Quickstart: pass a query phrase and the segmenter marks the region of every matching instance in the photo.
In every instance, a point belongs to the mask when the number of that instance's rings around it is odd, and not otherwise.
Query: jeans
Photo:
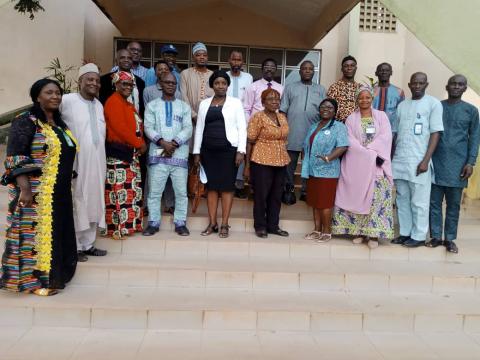
[[[432,238],[438,239],[442,240],[443,226],[444,225],[445,240],[452,241],[457,238],[457,232],[461,200],[463,188],[442,186],[432,184],[430,203],[430,233]],[[442,204],[445,197],[446,203],[446,208],[445,225],[443,223]]]

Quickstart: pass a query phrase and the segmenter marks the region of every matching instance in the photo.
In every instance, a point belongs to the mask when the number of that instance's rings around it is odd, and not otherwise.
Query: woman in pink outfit
[[[371,88],[364,86],[359,89],[357,95],[357,110],[347,118],[345,123],[347,127],[350,146],[341,162],[341,172],[337,189],[332,227],[332,233],[339,235],[354,235],[353,242],[358,245],[367,240],[369,248],[378,247],[378,239],[391,239],[394,235],[393,208],[393,200],[392,196],[393,184],[390,156],[391,152],[392,138],[390,123],[385,112],[372,109],[373,94]]]

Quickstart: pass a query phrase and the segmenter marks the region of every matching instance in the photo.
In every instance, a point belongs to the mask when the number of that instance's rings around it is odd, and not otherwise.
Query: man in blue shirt
[[[378,83],[374,88],[374,96],[373,107],[378,110],[384,111],[387,115],[392,126],[396,119],[396,113],[398,105],[405,99],[404,91],[400,88],[390,83],[390,78],[393,72],[392,67],[389,63],[382,63],[377,66],[375,74],[378,79]]]
[[[176,80],[173,74],[167,73],[162,76],[161,83],[163,93],[161,98],[156,99],[148,103],[145,113],[144,128],[146,136],[150,139],[148,158],[148,177],[149,191],[147,199],[147,203],[149,210],[149,217],[148,226],[142,234],[149,237],[159,231],[161,219],[160,207],[162,194],[168,178],[171,178],[175,196],[174,224],[176,233],[182,236],[190,235],[186,225],[187,209],[188,205],[187,192],[188,160],[189,149],[188,142],[192,135],[191,109],[184,101],[175,98]]]
[[[167,63],[169,67],[171,72],[175,75],[177,82],[177,91],[180,91],[180,71],[176,64],[176,59],[179,52],[173,44],[163,45],[160,51],[162,59]],[[145,85],[150,86],[156,84],[157,80],[156,72],[155,67],[150,68],[146,73]]]
[[[448,99],[441,102],[443,107],[443,121],[444,131],[440,138],[439,143],[432,157],[435,175],[432,186],[430,204],[430,231],[431,239],[426,245],[430,247],[436,247],[443,244],[449,252],[457,253],[458,249],[454,241],[456,239],[461,199],[463,190],[468,185],[468,178],[472,175],[478,152],[480,137],[479,113],[476,107],[466,102],[462,101],[461,97],[467,88],[467,79],[462,75],[454,75],[448,81],[446,88],[448,95]],[[446,214],[444,228],[444,240],[442,239],[443,227],[442,204],[445,197],[446,201]]]
[[[429,207],[432,178],[432,169],[431,158],[440,138],[440,134],[443,130],[442,113],[442,106],[439,100],[425,93],[428,84],[427,75],[418,71],[412,75],[408,84],[413,98],[402,101],[397,110],[397,117],[392,130],[395,134],[394,151],[392,162],[393,175],[397,193],[396,201],[400,228],[400,236],[391,242],[395,244],[402,244],[407,247],[416,247],[424,245],[428,231],[429,223]]]
[[[280,111],[286,114],[289,126],[288,143],[287,148],[291,161],[287,167],[286,173],[285,192],[294,192],[294,178],[297,165],[307,133],[311,126],[319,121],[319,106],[321,102],[325,97],[325,89],[322,85],[314,83],[313,79],[315,72],[314,62],[306,60],[301,63],[299,72],[301,80],[287,85],[282,96],[281,101]],[[300,200],[306,201],[306,182],[302,180],[301,194]],[[289,198],[284,197],[283,201]],[[291,206],[291,203],[286,204]]]

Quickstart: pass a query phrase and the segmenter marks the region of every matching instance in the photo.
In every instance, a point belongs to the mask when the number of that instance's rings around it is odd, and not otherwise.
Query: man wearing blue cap
[[[176,77],[177,83],[177,91],[180,91],[180,71],[176,64],[176,58],[179,52],[173,44],[163,45],[160,52],[162,58],[168,65],[172,74]],[[156,74],[155,67],[151,67],[147,72],[145,82],[147,86],[155,85],[158,80]]]

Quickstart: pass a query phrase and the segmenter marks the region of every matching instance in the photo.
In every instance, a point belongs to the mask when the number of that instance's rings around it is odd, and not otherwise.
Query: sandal
[[[318,231],[315,230],[310,233],[306,235],[305,235],[304,239],[307,240],[315,240],[319,239],[322,235],[323,234],[319,231]]]
[[[322,234],[319,238],[315,240],[318,243],[322,243],[327,242],[331,240],[332,236],[331,234]]]
[[[229,236],[229,230],[230,226],[227,224],[225,225],[221,225],[220,228],[219,237],[222,238],[228,238]]]
[[[45,288],[41,288],[33,291],[33,294],[44,297],[47,296],[52,296],[58,294],[58,291],[55,289]]]
[[[439,239],[433,238],[428,242],[424,244],[426,245],[424,246],[431,248],[435,248],[439,246],[444,245],[444,241]]]
[[[360,236],[361,237],[356,237],[352,239],[352,243],[358,245],[358,244],[362,244],[365,239],[364,237]]]
[[[453,253],[458,253],[458,248],[455,243],[454,241],[445,241],[444,244],[446,248],[447,251]]]
[[[213,233],[217,233],[218,231],[218,224],[212,225],[214,224],[209,224],[206,229],[202,232],[201,233],[202,236],[207,236]]]

